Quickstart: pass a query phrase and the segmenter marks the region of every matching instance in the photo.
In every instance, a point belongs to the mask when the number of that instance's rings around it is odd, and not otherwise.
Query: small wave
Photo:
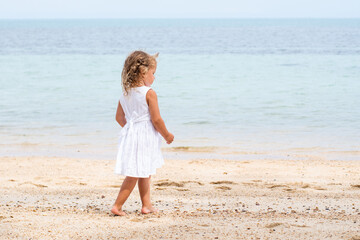
[[[211,122],[209,121],[192,121],[184,123],[186,125],[200,125],[207,124],[211,124]]]
[[[183,146],[179,146],[177,147],[164,148],[163,150],[165,151],[178,152],[214,152],[220,149],[220,147],[211,146],[201,147]]]

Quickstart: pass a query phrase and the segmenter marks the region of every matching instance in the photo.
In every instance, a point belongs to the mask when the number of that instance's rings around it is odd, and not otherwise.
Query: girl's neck
[[[133,87],[140,87],[145,86],[144,82],[140,82],[138,83]]]

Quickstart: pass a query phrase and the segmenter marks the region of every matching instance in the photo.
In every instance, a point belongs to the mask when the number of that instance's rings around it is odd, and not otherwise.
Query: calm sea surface
[[[154,87],[158,95],[161,113],[169,129],[176,137],[173,147],[194,147],[187,150],[197,152],[206,151],[209,156],[228,158],[250,158],[258,156],[305,156],[310,153],[317,154],[326,159],[360,159],[360,19],[283,19],[279,20],[259,19],[176,20],[176,19],[120,20],[0,20],[0,155],[28,155],[91,156],[95,158],[115,158],[119,128],[114,119],[118,98],[121,93],[120,76],[124,60],[131,51],[141,49],[153,54],[159,51],[158,66]],[[173,157],[180,153],[173,154],[165,149],[166,156]]]

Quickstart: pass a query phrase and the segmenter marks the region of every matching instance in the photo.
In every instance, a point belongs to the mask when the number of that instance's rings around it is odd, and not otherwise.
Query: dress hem
[[[132,174],[131,173],[127,174],[122,172],[119,172],[115,171],[114,173],[117,175],[133,177],[140,178],[148,178],[152,175],[155,175],[156,174],[156,170],[161,167],[162,167],[164,163],[162,164],[154,170],[155,171],[151,173],[145,176],[146,175],[142,175]]]

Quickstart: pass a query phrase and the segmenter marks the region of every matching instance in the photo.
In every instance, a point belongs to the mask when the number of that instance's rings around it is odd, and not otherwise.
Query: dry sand
[[[116,197],[123,178],[112,173],[116,161],[42,157],[0,157],[0,239],[186,239],[360,239],[360,161],[327,161],[315,159],[303,160],[258,160],[240,161],[218,160],[166,160],[165,164],[152,178],[152,202],[161,211],[157,214],[143,215],[139,212],[141,207],[137,187],[133,192],[123,208],[129,214],[124,217],[114,217],[109,211]]]

